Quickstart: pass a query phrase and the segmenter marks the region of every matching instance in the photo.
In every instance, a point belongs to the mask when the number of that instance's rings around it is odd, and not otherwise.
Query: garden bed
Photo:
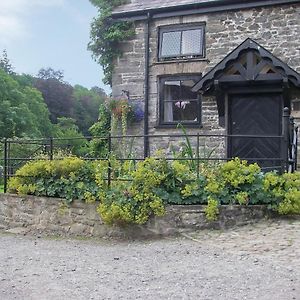
[[[96,210],[97,203],[86,204],[82,201],[76,200],[67,205],[63,199],[29,196],[19,196],[11,194],[0,194],[0,229],[10,232],[26,234],[26,233],[44,235],[74,236],[111,237],[125,237],[138,238],[168,236],[209,228],[220,229],[254,223],[262,219],[274,215],[264,205],[251,205],[247,206],[233,205],[224,205],[220,207],[220,212],[217,220],[212,222],[207,220],[205,216],[205,205],[170,205],[166,207],[166,214],[162,217],[153,217],[144,225],[109,226],[104,224]]]

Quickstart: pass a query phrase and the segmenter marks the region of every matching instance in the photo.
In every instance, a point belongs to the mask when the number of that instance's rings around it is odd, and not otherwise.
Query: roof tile
[[[160,8],[169,7],[174,7],[182,5],[191,4],[195,4],[213,2],[217,0],[131,0],[131,3],[126,4],[120,6],[115,9],[113,13],[133,12],[138,11]]]

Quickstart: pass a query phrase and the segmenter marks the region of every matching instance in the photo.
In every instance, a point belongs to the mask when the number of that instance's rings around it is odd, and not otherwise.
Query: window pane
[[[194,101],[178,101],[173,104],[173,121],[177,122],[188,121],[192,121],[197,122],[198,120],[198,103]]]
[[[195,54],[202,54],[202,29],[197,29],[193,30],[189,30],[183,31],[182,38],[182,55]]]
[[[296,111],[300,111],[300,101],[295,101],[297,102],[293,102],[293,110]]]
[[[181,83],[180,81],[165,81],[164,86],[165,100],[175,100],[180,99],[180,95]]]
[[[197,99],[197,93],[191,91],[192,87],[195,85],[195,81],[191,80],[184,80],[186,81],[182,81],[181,86],[181,91],[183,100],[184,99],[188,99],[192,100],[193,99]]]
[[[167,122],[173,122],[173,102],[168,102],[171,100],[175,100],[180,99],[180,81],[165,81],[164,84],[163,89],[164,109],[164,121]]]
[[[176,56],[180,55],[180,48],[181,32],[179,31],[175,32],[169,32],[163,33],[162,38],[162,43],[161,56],[165,56],[169,57],[172,56]]]

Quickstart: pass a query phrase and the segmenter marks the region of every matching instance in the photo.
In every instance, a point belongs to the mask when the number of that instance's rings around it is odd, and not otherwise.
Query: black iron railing
[[[181,134],[165,135],[147,135],[151,146],[151,140],[160,139],[164,139],[179,140],[172,143],[179,146],[185,143],[186,139],[189,139],[192,149],[192,155],[181,157],[174,156],[170,151],[166,153],[165,159],[169,161],[189,161],[195,163],[199,178],[199,167],[201,162],[215,162],[228,161],[232,157],[226,157],[226,141],[230,138],[234,138],[273,139],[277,140],[281,150],[278,157],[239,157],[250,162],[256,162],[261,165],[268,161],[272,164],[261,168],[266,171],[275,169],[282,172],[287,171],[292,172],[296,170],[297,160],[297,129],[293,127],[293,131],[289,126],[288,136],[258,135],[237,135],[215,134],[197,134],[185,135]],[[7,183],[9,178],[15,175],[16,170],[27,162],[41,159],[50,160],[54,160],[56,150],[70,148],[69,143],[63,143],[66,141],[70,142],[80,138],[60,139],[51,138],[49,139],[19,140],[13,140],[7,139],[2,142],[2,152],[3,177],[4,191],[7,191]],[[141,161],[145,159],[144,155],[143,147],[139,147],[145,137],[144,135],[113,136],[109,135],[106,137],[85,137],[85,140],[90,142],[95,139],[98,140],[105,140],[107,143],[107,153],[103,156],[97,156],[91,157],[87,155],[82,155],[81,158],[85,160],[107,160],[110,164],[109,157],[113,152],[119,161]],[[124,155],[118,155],[117,147],[121,145],[128,145],[128,139],[134,139],[136,147],[132,152]],[[17,156],[14,148],[16,145],[21,146],[23,151],[28,147],[27,155],[22,156]],[[212,153],[205,141],[208,138],[211,144],[219,144],[220,148]],[[111,166],[108,166],[107,180],[109,185],[112,179],[111,172]],[[207,147],[211,153],[208,155],[202,152],[202,148]],[[150,157],[155,157],[154,147],[148,152]],[[42,157],[36,154],[43,153]],[[63,157],[57,158],[62,159]]]
[[[74,143],[79,140],[83,140],[87,143],[94,141],[103,141],[102,146],[105,151],[102,151],[102,155],[97,155],[91,156],[88,151],[78,156],[85,160],[104,160],[108,161],[107,181],[109,185],[112,179],[110,161],[111,154],[114,154],[115,158],[122,161],[141,161],[145,159],[145,153],[152,157],[156,157],[155,150],[161,147],[156,147],[155,140],[159,140],[159,146],[164,142],[169,145],[166,147],[163,146],[166,160],[190,161],[196,164],[197,174],[199,178],[199,168],[201,162],[205,162],[228,161],[234,157],[228,157],[227,146],[229,139],[246,139],[275,140],[278,147],[278,155],[275,157],[239,157],[250,162],[256,162],[261,165],[264,171],[275,170],[282,172],[294,172],[297,168],[297,163],[298,129],[295,125],[294,119],[289,115],[289,110],[285,107],[282,120],[282,135],[238,135],[198,133],[194,134],[178,134],[128,135],[124,136],[118,135],[113,136],[109,134],[105,137],[101,136],[97,137],[92,136],[72,138],[24,139],[4,139],[0,144],[0,150],[1,154],[0,163],[2,174],[1,179],[3,180],[4,190],[6,193],[8,179],[15,175],[16,170],[27,162],[41,159],[50,160],[54,160],[57,150],[66,149],[74,154]],[[180,148],[183,145],[187,151],[179,157],[172,151],[172,147],[177,147],[177,153],[181,151]],[[145,151],[144,147],[146,138],[150,148]],[[165,151],[167,147],[170,151]]]

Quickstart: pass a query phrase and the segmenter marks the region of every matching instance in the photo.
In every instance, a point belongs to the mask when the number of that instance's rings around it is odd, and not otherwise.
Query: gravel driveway
[[[0,233],[0,299],[40,299],[184,299],[263,299],[270,300],[300,299],[300,220],[282,221],[260,223],[227,231],[204,231],[177,238],[149,241],[117,241],[92,239],[86,240],[43,238]]]

